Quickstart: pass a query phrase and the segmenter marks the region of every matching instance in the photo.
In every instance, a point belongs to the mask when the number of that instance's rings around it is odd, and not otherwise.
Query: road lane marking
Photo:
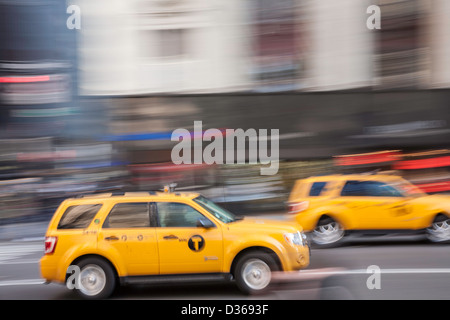
[[[31,242],[42,241],[42,243],[45,239],[45,237],[41,237],[42,236],[38,237],[29,237],[15,239],[10,241],[16,243],[25,242]]]
[[[42,244],[7,244],[9,245],[2,244],[0,247],[0,264],[12,264],[31,263],[30,260],[36,261],[36,259],[25,258],[25,256],[41,252],[43,254],[44,249]]]
[[[45,283],[45,280],[41,279],[22,279],[20,280],[6,280],[0,281],[0,287],[7,286],[11,286],[30,285],[40,285]]]
[[[386,269],[380,268],[380,273],[393,274],[400,274],[421,273],[450,273],[450,268],[384,268]],[[367,269],[354,269],[332,270],[316,271],[316,269],[312,269],[310,274],[333,275],[338,274],[366,274],[368,273]],[[308,269],[303,271],[300,271],[300,273],[307,273]]]
[[[299,281],[306,280],[320,280],[330,276],[345,275],[357,275],[361,274],[366,275],[371,274],[367,268],[363,269],[328,268],[322,268],[318,269],[309,269],[291,272],[273,272],[273,279],[276,281],[291,281],[295,280]],[[384,268],[380,268],[380,273],[383,274],[450,274],[450,268]]]
[[[39,264],[40,260],[38,259],[22,259],[20,260],[4,261],[0,261],[0,265],[5,265],[22,264]]]
[[[329,276],[342,275],[356,275],[361,274],[368,275],[367,269],[353,269],[331,268],[323,268],[321,269],[317,269],[305,270],[297,272],[274,272],[274,280],[284,281],[301,280],[310,280],[323,279]],[[450,268],[390,268],[382,269],[381,267],[380,272],[383,274],[450,274]],[[44,279],[20,279],[16,280],[0,280],[0,287],[10,286],[33,285],[40,285],[46,282]]]

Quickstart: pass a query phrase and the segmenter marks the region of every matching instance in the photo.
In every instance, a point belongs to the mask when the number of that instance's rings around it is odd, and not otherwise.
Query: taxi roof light
[[[176,183],[171,183],[171,184],[164,186],[164,192],[166,193],[170,193],[174,192],[177,185]]]

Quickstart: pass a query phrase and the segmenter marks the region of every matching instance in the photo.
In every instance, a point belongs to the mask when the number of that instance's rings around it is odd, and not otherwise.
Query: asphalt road
[[[303,300],[330,299],[409,299],[450,299],[450,245],[433,245],[416,238],[397,239],[381,237],[363,241],[358,239],[346,243],[340,247],[331,249],[312,249],[311,265],[305,270],[296,273],[274,275],[276,282],[272,290],[264,296],[250,297],[242,295],[232,283],[220,283],[132,286],[120,288],[111,299],[192,300]],[[39,260],[43,253],[43,241],[24,238],[26,240],[0,241],[0,300],[42,300],[79,299],[76,295],[60,284],[44,284],[39,273]]]

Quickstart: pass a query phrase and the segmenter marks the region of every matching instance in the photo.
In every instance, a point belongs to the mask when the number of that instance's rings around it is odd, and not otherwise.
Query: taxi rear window
[[[323,190],[327,183],[328,182],[314,182],[311,187],[309,194],[309,196],[319,196]]]
[[[87,204],[83,205],[79,205],[69,206],[64,213],[61,218],[58,225],[57,229],[80,229],[87,228],[94,217],[101,208],[101,204]]]

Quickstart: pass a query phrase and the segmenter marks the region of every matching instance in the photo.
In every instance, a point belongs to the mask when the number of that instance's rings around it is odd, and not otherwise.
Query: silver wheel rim
[[[450,239],[450,219],[445,219],[447,220],[437,222],[433,222],[432,224],[427,230],[428,239],[433,242],[438,242],[449,241]]]
[[[332,221],[332,222],[322,225],[317,226],[314,230],[312,236],[312,240],[316,243],[320,245],[331,244],[337,242],[343,237],[344,233],[338,222]]]
[[[267,287],[271,280],[271,270],[268,264],[263,261],[259,259],[250,259],[244,264],[242,273],[245,284],[250,288],[254,290],[261,290]]]
[[[88,296],[94,296],[100,293],[104,288],[106,284],[106,275],[103,269],[97,265],[89,264],[91,265],[87,265],[81,270],[79,278],[79,286],[80,284],[79,290],[84,294]]]

